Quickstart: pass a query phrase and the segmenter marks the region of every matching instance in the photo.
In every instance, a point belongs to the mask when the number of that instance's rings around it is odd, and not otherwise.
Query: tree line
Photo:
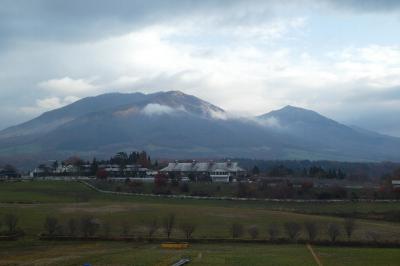
[[[400,163],[392,162],[350,162],[328,161],[293,160],[268,160],[246,159],[242,159],[231,159],[238,162],[243,167],[252,172],[255,170],[255,174],[266,175],[272,174],[276,176],[276,174],[286,176],[298,176],[323,175],[327,176],[329,174],[329,170],[336,171],[337,178],[340,178],[339,170],[344,174],[346,179],[355,180],[379,180],[388,176],[391,176],[396,169],[400,169]],[[318,169],[313,169],[310,174],[310,171],[313,167],[320,168]],[[326,173],[319,171],[322,168]]]
[[[95,157],[90,161],[81,159],[80,157],[74,156],[68,158],[62,161],[55,161],[49,165],[45,164],[39,164],[37,168],[41,170],[43,176],[52,175],[56,175],[55,170],[61,166],[66,166],[70,165],[76,168],[80,175],[85,175],[103,177],[104,173],[102,173],[101,165],[118,165],[122,169],[128,165],[139,165],[144,168],[158,168],[158,162],[157,160],[153,162],[149,156],[146,151],[142,151],[138,152],[135,151],[130,153],[123,152],[119,152],[114,155],[108,159],[104,160],[105,159],[99,160]],[[60,174],[65,175],[65,172]],[[83,167],[86,166],[86,169]]]
[[[45,236],[59,236],[82,237],[91,237],[98,236],[107,238],[111,236],[112,231],[112,224],[106,221],[102,221],[91,216],[83,216],[79,218],[70,218],[64,224],[57,218],[53,216],[48,216],[45,220],[43,226]],[[152,239],[156,233],[160,231],[164,234],[166,238],[170,239],[175,230],[180,230],[187,240],[191,239],[197,227],[195,223],[185,222],[178,223],[175,213],[171,213],[160,219],[155,218],[143,223],[141,227],[144,228],[144,234],[147,239]],[[119,226],[119,237],[133,237],[131,225],[128,221],[122,221]]]
[[[300,170],[295,170],[286,166],[282,164],[272,166],[270,169],[269,169],[262,173],[257,165],[254,165],[252,169],[252,175],[256,176],[262,174],[271,177],[292,177],[296,176],[303,177],[319,178],[334,179],[345,179],[346,175],[342,169],[325,169],[320,166],[312,166],[308,168],[304,168]]]
[[[311,242],[321,240],[321,236],[327,236],[332,243],[336,242],[340,236],[344,236],[351,241],[358,226],[356,220],[351,217],[346,217],[341,223],[333,222],[323,225],[310,220],[303,222],[290,221],[279,225],[275,223],[266,225],[265,230],[268,235],[261,235],[261,228],[257,225],[244,226],[242,223],[236,222],[231,223],[227,228],[229,234],[232,239],[244,239],[259,240],[266,239],[272,242],[277,241],[286,241],[295,242],[301,239]],[[65,222],[54,216],[47,216],[43,223],[43,232],[41,235],[48,238],[57,237],[88,238],[96,237],[105,239],[119,237],[123,239],[136,236],[132,231],[131,225],[128,221],[124,221],[119,224],[119,233],[115,237],[115,224],[101,220],[92,216],[85,216],[67,219]],[[143,239],[152,240],[157,239],[156,235],[161,235],[167,239],[171,239],[178,230],[186,240],[195,239],[193,235],[198,228],[198,223],[186,221],[179,223],[175,213],[170,213],[162,218],[154,218],[143,222],[140,226]],[[10,213],[5,215],[0,221],[0,236],[20,235],[24,235],[24,231],[18,226],[19,218],[15,215]],[[379,243],[380,239],[380,234],[375,231],[368,230],[364,231],[366,240],[375,243]]]

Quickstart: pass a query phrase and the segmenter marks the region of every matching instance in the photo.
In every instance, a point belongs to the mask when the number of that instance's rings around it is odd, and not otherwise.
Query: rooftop
[[[232,162],[228,161],[224,162],[198,162],[194,161],[192,162],[177,162],[169,163],[167,167],[166,167],[160,170],[163,172],[213,172],[217,170],[229,172],[238,172],[245,171],[243,168],[239,167],[237,162]]]

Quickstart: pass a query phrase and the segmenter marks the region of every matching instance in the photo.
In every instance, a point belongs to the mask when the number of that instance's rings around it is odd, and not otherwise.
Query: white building
[[[392,187],[395,188],[400,188],[400,180],[392,180]]]
[[[245,175],[246,172],[243,168],[239,167],[237,162],[232,162],[228,160],[224,162],[199,162],[195,161],[191,162],[177,162],[169,163],[168,166],[160,170],[160,172],[165,173],[170,173],[181,176],[203,176],[207,175],[211,178],[212,182],[230,182],[234,178],[240,176]]]

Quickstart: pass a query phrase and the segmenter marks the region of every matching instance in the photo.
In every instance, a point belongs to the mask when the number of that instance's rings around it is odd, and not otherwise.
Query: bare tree
[[[69,219],[67,224],[68,230],[68,234],[71,236],[75,236],[77,232],[78,225],[76,219],[72,218],[70,219]]]
[[[58,231],[60,226],[57,218],[48,216],[49,217],[46,217],[44,224],[44,229],[45,229],[47,234],[51,236],[55,235],[57,231]]]
[[[279,225],[274,224],[270,224],[268,228],[269,239],[272,240],[276,240],[280,232],[280,230],[278,226]]]
[[[93,217],[87,216],[86,217],[82,217],[80,222],[81,230],[81,231],[85,238],[86,237],[90,237],[94,236],[97,232],[100,226],[99,222],[94,219]]]
[[[169,215],[164,218],[163,223],[163,227],[164,231],[167,236],[168,240],[169,239],[175,226],[175,221],[176,217],[174,213],[170,213]]]
[[[340,227],[338,225],[334,223],[329,223],[331,224],[328,224],[327,232],[329,237],[332,242],[335,242],[337,238],[340,234]]]
[[[4,216],[4,223],[7,228],[9,233],[15,233],[17,228],[18,221],[18,217],[15,215],[11,213],[9,213]]]
[[[349,217],[344,220],[344,227],[346,234],[348,238],[349,240],[353,234],[354,231],[356,227],[355,219]]]
[[[243,234],[244,228],[242,224],[237,223],[233,223],[231,226],[230,230],[232,237],[233,238],[237,238],[242,236]]]
[[[314,241],[316,239],[318,232],[318,227],[316,223],[314,222],[308,221],[310,222],[305,222],[304,226],[307,233],[308,237],[310,241]]]
[[[147,230],[147,235],[150,240],[156,232],[157,232],[159,228],[159,224],[157,219],[156,218],[154,219],[148,223],[145,224],[145,226]]]
[[[196,228],[196,225],[192,223],[186,222],[187,223],[182,223],[180,226],[181,231],[184,233],[187,240],[191,239],[194,232]]]
[[[254,225],[250,226],[248,229],[248,233],[253,240],[257,238],[259,235],[259,230],[258,226]]]
[[[288,222],[284,224],[284,226],[285,230],[290,240],[295,240],[299,237],[301,230],[301,225],[295,222]]]
[[[125,222],[122,222],[121,227],[121,235],[124,236],[128,236],[130,233],[130,225],[127,221],[123,221]]]

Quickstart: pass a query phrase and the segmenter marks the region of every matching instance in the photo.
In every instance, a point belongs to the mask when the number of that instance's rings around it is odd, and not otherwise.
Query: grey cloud
[[[357,12],[395,12],[400,10],[400,1],[396,0],[328,0],[327,2],[332,6],[339,9],[343,10],[347,10]]]
[[[208,15],[213,14],[219,16],[219,23],[225,24],[230,23],[255,23],[273,13],[275,9],[285,8],[308,9],[317,7],[324,2],[335,8],[359,11],[391,11],[400,9],[400,0],[390,0],[379,1],[371,0],[327,0],[323,1],[301,0],[289,0],[285,1],[271,0],[264,1],[260,0],[232,0],[228,1],[220,0],[205,0],[201,1],[191,0],[112,0],[87,0],[83,1],[77,0],[37,0],[33,1],[13,0],[6,0],[1,2],[0,11],[0,29],[1,43],[21,38],[60,40],[58,41],[89,40],[122,33],[128,30],[162,21],[169,21],[184,16],[189,17],[198,14]],[[229,19],[220,15],[228,12],[233,13]]]
[[[273,16],[276,11],[284,9],[293,10],[303,10],[324,7],[323,3],[327,3],[330,8],[335,8],[356,11],[391,11],[400,9],[400,1],[394,0],[378,1],[366,0],[362,1],[330,0],[323,1],[309,0],[289,0],[285,1],[271,0],[264,1],[260,0],[205,0],[201,1],[191,0],[115,0],[111,1],[107,0],[37,0],[33,1],[13,0],[6,0],[1,2],[0,11],[0,45],[4,48],[13,45],[17,42],[35,41],[77,42],[94,40],[122,34],[140,27],[161,23],[177,21],[184,17],[192,19],[198,15],[206,22],[212,16],[216,25],[239,25],[254,24]]]
[[[45,40],[69,42],[80,41],[87,41],[98,38],[121,34],[139,27],[173,19],[182,16],[189,16],[195,14],[215,10],[220,11],[244,2],[240,1],[198,1],[191,0],[187,1],[172,0],[168,1],[158,0],[135,1],[129,0],[88,0],[84,1],[76,0],[38,0],[34,1],[8,0],[1,2],[0,11],[0,43],[7,44],[20,40]]]

